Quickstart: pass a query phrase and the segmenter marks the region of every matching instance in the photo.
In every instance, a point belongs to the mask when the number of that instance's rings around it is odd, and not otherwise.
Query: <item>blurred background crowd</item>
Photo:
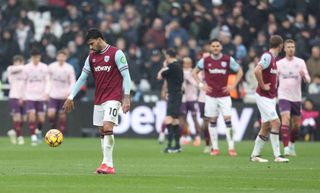
[[[245,74],[243,81],[239,88],[239,95],[234,97],[240,99],[254,92],[256,85],[253,69],[261,53],[268,49],[268,38],[274,34],[280,34],[284,39],[291,38],[297,42],[296,55],[306,60],[307,66],[312,79],[311,85],[304,85],[304,94],[320,92],[320,1],[316,0],[163,0],[25,0],[0,0],[1,4],[0,17],[0,74],[5,82],[5,69],[12,64],[12,57],[17,54],[23,55],[27,61],[29,57],[29,50],[33,45],[41,48],[43,62],[48,64],[54,61],[57,51],[61,49],[66,49],[69,55],[68,62],[75,68],[76,76],[80,75],[83,64],[88,54],[88,47],[84,39],[84,35],[89,28],[96,27],[102,31],[107,42],[123,50],[126,54],[135,90],[140,93],[161,90],[162,83],[156,80],[156,74],[162,66],[163,61],[162,50],[169,47],[177,48],[179,57],[190,56],[193,61],[193,66],[202,56],[203,52],[208,51],[208,39],[217,38],[222,41],[224,53],[233,56],[243,67]],[[88,88],[93,87],[92,80],[88,82]]]

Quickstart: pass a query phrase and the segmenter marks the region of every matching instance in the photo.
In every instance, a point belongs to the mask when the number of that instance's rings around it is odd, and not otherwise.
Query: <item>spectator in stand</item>
[[[173,47],[174,45],[174,40],[176,37],[180,37],[182,40],[183,44],[187,44],[188,38],[188,34],[186,30],[180,26],[179,22],[176,20],[172,20],[166,27],[166,33],[167,43],[167,47]]]
[[[309,85],[308,92],[310,94],[320,94],[320,74],[316,74],[313,79],[311,84]]]
[[[28,58],[29,56],[30,46],[33,41],[34,43],[34,37],[30,29],[30,27],[25,24],[24,21],[20,20],[17,25],[17,29],[15,31],[15,38],[18,43],[20,52],[25,58]]]
[[[155,42],[154,43],[156,48],[161,49],[165,48],[166,41],[165,36],[165,32],[163,28],[163,20],[160,18],[155,18],[153,22],[152,26],[145,34],[143,38],[143,42],[145,45],[148,40]]]
[[[151,90],[155,91],[157,90],[161,90],[162,86],[162,81],[158,81],[157,78],[157,74],[159,71],[163,66],[163,61],[161,56],[161,52],[157,49],[153,49],[151,53],[151,56],[150,61],[146,62],[144,67],[146,72],[147,72],[147,79],[151,86]]]
[[[308,100],[305,100],[303,107],[304,107],[301,113],[301,123],[302,121],[301,132],[303,137],[305,141],[312,141],[316,139],[317,133],[319,133],[319,130],[317,125],[317,121],[319,118],[319,111],[314,110],[314,105],[312,101],[307,99]]]
[[[13,56],[20,53],[19,46],[17,42],[12,36],[12,32],[8,30],[4,30],[1,34],[0,45],[0,76],[4,70],[12,63]]]
[[[314,78],[316,74],[320,74],[320,50],[319,46],[313,46],[311,51],[311,55],[309,59],[307,61],[307,68],[310,74],[311,79],[313,79]]]

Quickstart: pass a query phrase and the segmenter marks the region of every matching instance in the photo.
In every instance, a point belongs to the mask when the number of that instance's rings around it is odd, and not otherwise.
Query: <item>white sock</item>
[[[279,157],[281,155],[280,150],[279,134],[275,134],[270,132],[270,139],[272,146],[273,152],[275,157]]]
[[[228,127],[226,131],[226,137],[228,144],[229,150],[234,149],[234,144],[233,135],[233,131],[231,127]]]
[[[113,167],[113,158],[112,156],[114,144],[114,135],[105,135],[103,139],[102,145],[103,151],[103,162],[101,162],[105,164],[109,167]]]
[[[214,149],[218,149],[216,150],[220,149],[218,147],[218,134],[217,127],[213,127],[209,126],[209,132],[212,145],[213,150]]]
[[[256,137],[255,144],[253,151],[251,155],[251,157],[258,156],[259,156],[264,145],[266,141],[262,139],[261,138],[259,135]]]

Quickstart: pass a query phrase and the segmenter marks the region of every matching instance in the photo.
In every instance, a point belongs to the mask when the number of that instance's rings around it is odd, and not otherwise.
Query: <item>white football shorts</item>
[[[261,117],[261,119],[262,123],[275,120],[279,118],[277,114],[276,107],[276,98],[273,98],[273,99],[261,96],[260,95],[256,93],[255,95],[256,101],[256,103],[258,107]]]
[[[113,100],[109,100],[111,101],[107,101],[100,105],[94,105],[93,120],[93,125],[98,126],[103,126],[103,122],[110,121],[108,122],[112,122],[117,125],[118,123],[118,119],[119,111],[121,107],[121,103],[119,101]]]
[[[223,116],[231,116],[232,101],[230,96],[220,97],[213,97],[206,95],[205,98],[205,117],[211,118],[213,117],[217,117],[219,116],[219,112],[221,112]]]

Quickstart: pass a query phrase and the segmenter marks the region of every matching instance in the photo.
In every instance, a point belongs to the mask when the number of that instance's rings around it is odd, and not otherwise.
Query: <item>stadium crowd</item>
[[[72,64],[78,78],[88,52],[88,47],[83,39],[84,33],[88,28],[97,27],[103,32],[107,42],[125,51],[131,68],[131,77],[137,88],[143,91],[153,91],[160,90],[162,83],[156,80],[156,74],[161,67],[163,59],[161,50],[168,47],[177,47],[179,57],[190,56],[193,61],[193,67],[207,46],[208,39],[219,38],[223,44],[223,52],[232,56],[241,64],[245,73],[243,86],[250,93],[256,86],[252,71],[256,60],[267,48],[267,39],[274,34],[280,34],[284,39],[291,38],[296,40],[298,46],[296,55],[306,60],[312,78],[317,86],[311,88],[311,92],[319,92],[319,84],[317,78],[320,73],[320,35],[319,14],[320,2],[316,0],[292,0],[273,1],[259,0],[215,0],[211,1],[201,0],[111,0],[37,0],[9,0],[1,2],[0,27],[1,34],[0,45],[0,69],[1,75],[11,63],[14,55],[21,54],[28,60],[30,48],[35,45],[41,48],[42,61],[47,64],[54,61],[58,49],[66,48],[69,54],[68,62]],[[92,82],[88,85],[93,86]]]

